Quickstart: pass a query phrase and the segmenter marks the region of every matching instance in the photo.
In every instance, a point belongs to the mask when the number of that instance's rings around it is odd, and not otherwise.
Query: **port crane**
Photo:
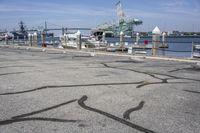
[[[141,20],[133,18],[129,19],[126,16],[124,12],[122,4],[120,0],[115,4],[118,18],[118,23],[116,24],[109,24],[107,23],[97,26],[96,30],[101,30],[105,32],[111,32],[115,35],[113,36],[119,36],[120,34],[120,32],[122,32],[126,35],[129,36],[133,36],[134,28],[135,26],[140,25],[143,23]]]

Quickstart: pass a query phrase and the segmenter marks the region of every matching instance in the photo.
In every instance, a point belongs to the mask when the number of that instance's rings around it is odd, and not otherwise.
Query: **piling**
[[[124,38],[124,34],[121,30],[120,35],[120,46],[122,49],[122,53],[124,50],[124,42],[125,42]]]
[[[64,33],[64,46],[67,47],[67,35],[68,34]]]
[[[14,44],[14,35],[12,35],[12,44]]]
[[[33,37],[33,46],[37,47],[37,32],[34,32]]]
[[[17,36],[17,42],[19,45],[19,36]]]
[[[28,39],[29,45],[31,48],[33,45],[33,34],[29,33],[28,35]]]
[[[162,43],[165,44],[165,38],[166,34],[167,33],[163,32],[162,37]]]
[[[32,34],[30,32],[28,35],[28,43],[31,48],[32,46]]]
[[[164,31],[162,34],[162,48],[161,46],[162,50],[162,55],[165,56],[165,49],[167,46],[167,44],[165,42],[166,33]]]
[[[139,41],[140,37],[139,38],[139,33],[136,33],[136,44],[139,45]]]
[[[102,39],[103,44],[105,44],[105,34],[106,36],[105,32],[103,32]]]
[[[62,35],[66,34],[65,33],[65,29],[66,28],[62,27]]]
[[[46,32],[43,32],[41,35],[42,43],[42,47],[46,47],[46,43],[45,45],[46,39]]]
[[[152,44],[153,42],[152,49],[152,55],[155,56],[158,54],[157,51],[158,48],[160,43],[160,37],[161,33],[160,29],[156,26],[154,30],[152,32]]]
[[[191,58],[193,58],[193,55],[195,47],[194,42],[192,42],[192,47],[191,54]]]
[[[51,38],[53,44],[52,44],[54,48],[55,46],[54,34]]]
[[[8,45],[8,36],[9,35],[5,34],[5,44]]]
[[[24,43],[26,40],[26,36],[24,36]]]
[[[81,32],[79,31],[76,33],[77,39],[76,38],[77,44],[77,49],[80,50],[81,50],[82,45],[81,47],[82,43],[81,36]]]

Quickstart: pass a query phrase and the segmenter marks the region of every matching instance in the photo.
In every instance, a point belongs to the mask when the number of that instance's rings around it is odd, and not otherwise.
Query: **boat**
[[[13,35],[10,33],[9,33],[4,32],[0,33],[0,41],[2,41],[6,39],[6,36],[8,40],[9,40],[13,38]]]
[[[79,31],[76,33],[66,33],[62,36],[60,37],[60,41],[63,48],[77,48],[77,40],[78,42],[77,38],[77,34],[81,32]],[[82,47],[80,48],[95,48],[98,43],[99,45],[99,41],[97,41],[93,38],[82,36],[81,37],[81,41],[82,45],[81,45]]]
[[[92,48],[95,48],[106,47],[106,43],[107,45],[106,41],[101,40],[103,39],[99,40],[94,36],[92,36],[90,37],[89,38],[84,40],[86,44],[90,44],[89,45],[94,47]]]
[[[159,45],[159,48],[165,49],[163,48],[169,48],[169,45],[165,43],[161,43],[163,44]]]
[[[77,38],[76,33],[65,33],[64,35],[60,37],[61,44],[63,48],[77,48],[77,44],[76,40]]]
[[[89,36],[85,36],[81,35],[81,38],[82,48],[93,48],[99,50],[105,49],[107,44],[106,41],[103,41],[102,38],[98,38],[98,35],[101,33],[95,33],[95,35]],[[81,31],[76,32],[78,33],[66,33],[62,36],[60,37],[61,45],[65,48],[77,48],[77,34]]]

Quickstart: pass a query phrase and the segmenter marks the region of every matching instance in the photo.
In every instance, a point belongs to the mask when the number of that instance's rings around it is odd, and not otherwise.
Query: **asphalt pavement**
[[[81,52],[64,52],[51,50],[11,48],[1,47],[0,50],[0,133],[199,133],[200,129],[200,69],[192,62],[184,62],[157,60],[134,57],[99,55]]]

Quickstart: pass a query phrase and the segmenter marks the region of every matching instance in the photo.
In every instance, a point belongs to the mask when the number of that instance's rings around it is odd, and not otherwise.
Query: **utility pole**
[[[45,20],[45,33],[47,33],[47,22]]]

